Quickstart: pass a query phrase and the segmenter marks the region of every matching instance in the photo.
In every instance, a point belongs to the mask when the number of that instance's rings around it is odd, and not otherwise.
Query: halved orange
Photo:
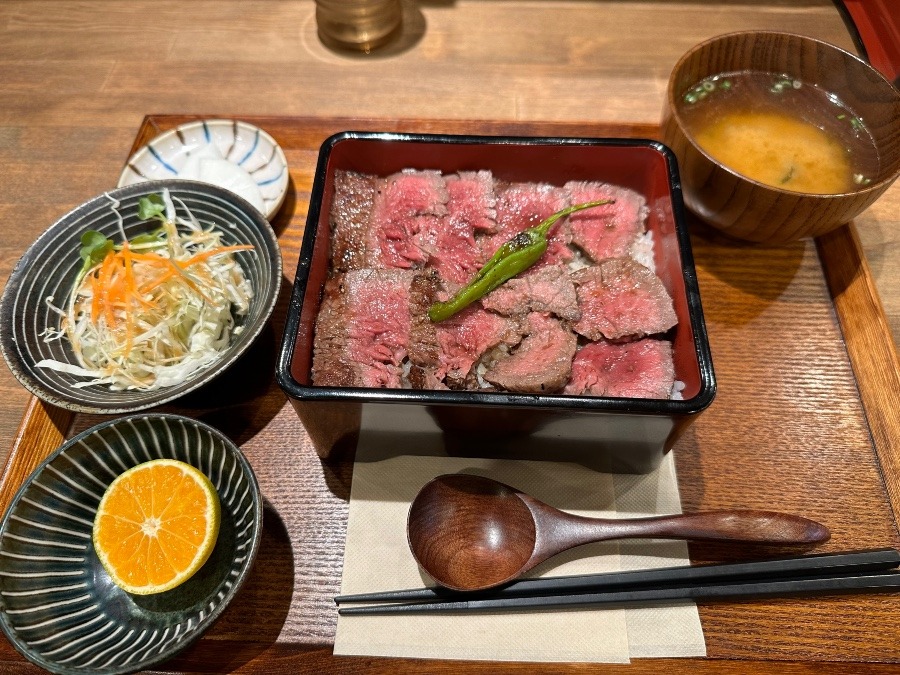
[[[183,583],[201,568],[214,548],[220,525],[220,505],[214,486],[202,472],[187,463],[168,459],[157,459],[135,466],[118,476],[108,487],[101,500],[93,525],[93,541],[97,555],[114,582],[129,593],[144,595],[167,591]]]

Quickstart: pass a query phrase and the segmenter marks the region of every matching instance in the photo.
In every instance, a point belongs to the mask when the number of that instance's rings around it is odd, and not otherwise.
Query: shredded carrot
[[[79,366],[46,358],[39,366],[90,378],[87,384],[108,384],[114,389],[153,389],[179,382],[213,363],[225,350],[236,332],[235,323],[250,311],[253,289],[240,264],[230,254],[255,249],[249,245],[222,245],[222,232],[201,228],[189,211],[187,220],[175,216],[176,203],[164,189],[161,199],[167,215],[158,214],[164,225],[148,237],[142,237],[140,244],[124,241],[118,246],[93,234],[87,240],[83,237],[82,253],[92,267],[79,275],[60,327],[71,342]]]
[[[253,245],[241,245],[223,246],[200,252],[183,261],[178,261],[153,253],[140,253],[133,250],[125,243],[121,251],[108,253],[102,264],[89,278],[93,295],[91,313],[92,319],[96,321],[100,315],[104,315],[110,327],[115,323],[114,308],[124,309],[126,324],[126,331],[129,336],[133,334],[132,309],[135,301],[148,308],[155,304],[146,300],[143,296],[176,276],[192,290],[208,302],[213,302],[192,279],[185,274],[185,269],[216,256],[233,252],[253,250]],[[135,262],[146,263],[163,268],[163,272],[138,286],[135,280],[133,266]],[[208,279],[209,275],[201,271],[200,275]]]
[[[98,281],[100,285],[100,298],[102,314],[106,319],[107,325],[111,327],[115,321],[110,302],[110,282],[112,277],[114,264],[116,257],[115,252],[109,251],[103,261],[100,268]]]
[[[194,255],[186,261],[182,262],[180,267],[185,268],[199,262],[214,256],[230,252],[252,250],[254,247],[250,245],[236,245],[232,246],[225,246],[201,252]]]

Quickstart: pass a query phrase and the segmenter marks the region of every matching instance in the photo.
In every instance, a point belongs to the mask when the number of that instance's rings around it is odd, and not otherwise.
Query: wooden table
[[[317,42],[312,2],[61,2],[27,1],[0,4],[0,157],[3,161],[0,215],[4,222],[0,276],[4,279],[21,253],[43,228],[75,204],[114,185],[136,137],[147,113],[212,116],[291,115],[308,118],[290,156],[297,194],[293,212],[284,216],[285,250],[295,251],[309,187],[302,169],[314,161],[316,143],[341,122],[314,121],[351,116],[374,118],[374,126],[409,125],[426,129],[466,131],[466,120],[492,120],[498,133],[518,128],[565,134],[652,133],[658,120],[668,72],[681,53],[705,37],[740,28],[789,29],[855,49],[838,13],[828,0],[746,2],[470,2],[406,4],[406,29],[398,44],[369,57],[333,54]],[[717,406],[746,406],[735,394],[750,385],[735,363],[740,344],[760,330],[767,311],[790,312],[813,298],[819,308],[813,326],[825,329],[823,366],[822,382],[838,380],[848,400],[815,399],[820,408],[788,402],[809,415],[778,428],[732,428],[723,435],[736,444],[749,438],[758,449],[795,453],[791,466],[815,470],[819,448],[790,446],[799,433],[811,445],[820,424],[823,461],[835,463],[844,485],[823,485],[815,509],[839,527],[835,544],[899,545],[895,515],[900,504],[896,409],[883,404],[898,395],[895,344],[900,341],[900,187],[895,186],[852,227],[819,241],[748,255],[754,261],[773,260],[787,270],[745,302],[749,290],[710,263],[701,278],[704,303],[720,323],[712,347],[726,367]],[[293,553],[286,523],[270,512],[265,543],[276,559],[295,559],[295,577],[268,569],[246,590],[255,611],[270,601],[276,612],[244,616],[236,610],[173,666],[190,670],[414,672],[424,669],[455,672],[456,664],[331,658],[335,611],[328,601],[339,579],[349,468],[304,461],[298,469],[287,457],[264,468],[263,482],[281,471],[293,481],[270,497],[319,505],[312,523],[298,538],[313,550]],[[812,629],[774,643],[751,639],[774,629],[790,630],[791,615],[724,607],[702,609],[712,660],[639,662],[628,669],[575,667],[550,670],[766,672],[776,658],[785,672],[840,672],[843,658],[854,660],[853,672],[881,671],[874,661],[899,661],[896,601],[887,597],[815,604],[802,610]],[[748,476],[729,460],[722,442],[707,450],[715,424],[702,424],[677,450],[686,508],[728,505],[743,494],[804,509],[805,477],[778,475],[778,462],[748,461],[759,474]],[[24,466],[35,462],[69,432],[69,416],[35,403],[5,370],[0,376],[0,446],[20,462],[7,468],[0,498],[6,504]],[[310,451],[280,393],[270,388],[252,412],[266,419],[243,428],[215,408],[196,411],[245,443],[252,460],[274,425],[291,425],[300,451]],[[0,666],[4,672],[36,672],[2,640]],[[857,484],[841,457],[847,437],[866,445],[853,466],[861,472]],[[293,582],[311,601],[287,606],[275,589]],[[698,259],[714,260],[722,244],[701,234],[696,241]],[[292,643],[276,638],[286,625],[304,637]],[[274,130],[285,138],[298,126],[273,120]],[[864,620],[832,626],[833,615],[843,613]],[[847,263],[821,272],[819,258]],[[848,504],[870,508],[864,515],[842,512]],[[715,550],[692,549],[696,559],[716,556]],[[864,258],[851,257],[857,232]],[[250,624],[258,640],[240,638]],[[743,492],[734,483],[759,481]],[[292,272],[297,259],[286,256],[285,267]],[[473,666],[476,671],[492,672],[492,665]],[[27,409],[30,426],[18,427]]]

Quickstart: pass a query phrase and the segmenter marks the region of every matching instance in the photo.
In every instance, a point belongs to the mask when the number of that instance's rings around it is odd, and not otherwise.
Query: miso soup
[[[762,72],[747,71],[722,74],[703,80],[687,92],[680,103],[680,111],[687,131],[707,154],[731,169],[752,179],[782,189],[808,193],[829,194],[849,192],[868,184],[879,171],[879,159],[875,145],[863,122],[834,95],[790,77]]]

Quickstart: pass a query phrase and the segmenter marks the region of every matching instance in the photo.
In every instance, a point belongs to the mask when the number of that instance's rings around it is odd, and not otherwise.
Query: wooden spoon
[[[808,544],[826,541],[830,535],[826,527],[816,522],[795,515],[753,510],[711,511],[702,513],[630,519],[603,519],[583,517],[563,512],[503,483],[475,475],[454,474],[439,476],[424,486],[411,504],[407,527],[409,545],[418,564],[441,585],[454,590],[483,590],[511,581],[550,557],[577,545],[619,538],[654,538],[728,541],[773,544]]]

